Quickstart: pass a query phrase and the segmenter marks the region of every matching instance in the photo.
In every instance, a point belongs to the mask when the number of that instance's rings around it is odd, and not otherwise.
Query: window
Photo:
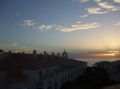
[[[42,72],[39,72],[39,79],[43,78],[42,77]]]
[[[53,89],[52,86],[50,86],[46,89]],[[56,89],[56,88],[55,87],[55,89]]]
[[[36,88],[39,89],[44,89],[42,88]]]
[[[58,83],[55,83],[54,85],[54,89],[58,89]]]

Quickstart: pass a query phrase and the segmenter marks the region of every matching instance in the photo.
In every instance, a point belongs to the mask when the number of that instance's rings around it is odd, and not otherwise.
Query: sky
[[[76,52],[93,51],[120,50],[120,0],[0,0],[0,48],[6,50],[19,51],[23,51],[28,52],[31,50],[35,49],[41,51],[46,51],[44,50],[51,51],[60,52],[64,49],[65,49],[70,52]]]

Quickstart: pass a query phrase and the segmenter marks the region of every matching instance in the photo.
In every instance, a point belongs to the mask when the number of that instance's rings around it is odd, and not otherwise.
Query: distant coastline
[[[88,62],[88,66],[90,66],[97,62],[104,61],[113,61],[120,60],[120,58],[77,58],[74,60],[78,60]]]

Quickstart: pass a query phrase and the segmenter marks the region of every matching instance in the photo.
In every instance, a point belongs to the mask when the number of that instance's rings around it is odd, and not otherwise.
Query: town
[[[36,49],[35,51],[34,49],[32,54],[23,53],[25,52],[19,53],[12,53],[11,51],[5,52],[2,50],[0,50],[0,89],[74,89],[72,86],[76,87],[76,88],[76,89],[97,89],[100,87],[102,88],[106,82],[105,81],[110,82],[106,84],[107,85],[116,84],[120,82],[120,60],[111,62],[106,61],[98,62],[93,65],[90,67],[87,66],[87,62],[75,60],[68,57],[68,54],[65,49],[64,51],[60,56],[60,53],[56,54],[53,52],[50,54],[49,55],[46,51],[43,53],[37,53]],[[102,85],[98,85],[92,84],[98,87],[91,87],[92,86],[91,82],[94,81],[94,83],[96,83],[103,78],[104,76],[104,78],[101,82],[105,83]],[[82,83],[78,85],[80,86],[87,85],[87,88],[77,88],[77,87],[77,86],[73,84],[78,84],[74,81],[79,81],[77,82]],[[92,76],[96,77],[95,73],[96,74],[100,75],[98,77],[97,75],[97,80],[96,82],[95,78],[92,79]],[[70,86],[71,86],[71,88],[69,88]],[[90,80],[88,79],[91,78]],[[106,72],[106,76],[105,74]]]
[[[76,79],[84,73],[87,66],[87,63],[85,62],[79,61],[72,59],[68,58],[67,53],[66,51],[63,52],[61,57],[59,53],[56,55],[53,53],[50,55],[47,54],[47,52],[42,53],[44,54],[37,54],[36,50],[33,50],[33,54],[17,53],[12,53],[10,50],[8,53],[4,53],[1,49],[0,54],[0,89],[60,89],[61,85],[62,85],[67,81],[71,81]]]

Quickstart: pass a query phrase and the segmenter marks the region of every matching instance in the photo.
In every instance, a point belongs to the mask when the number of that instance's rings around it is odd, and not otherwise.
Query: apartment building
[[[63,52],[61,56],[60,56],[59,52],[56,56],[52,51],[52,54],[49,54],[46,52],[39,54],[36,53],[36,49],[35,51],[34,49],[33,54],[17,53],[7,53],[7,56],[3,59],[5,60],[0,60],[0,89],[60,89],[61,86],[68,81],[72,81],[76,79],[82,75],[85,71],[87,66],[87,63],[85,62],[79,61],[72,59],[68,58],[68,55],[66,51]]]

